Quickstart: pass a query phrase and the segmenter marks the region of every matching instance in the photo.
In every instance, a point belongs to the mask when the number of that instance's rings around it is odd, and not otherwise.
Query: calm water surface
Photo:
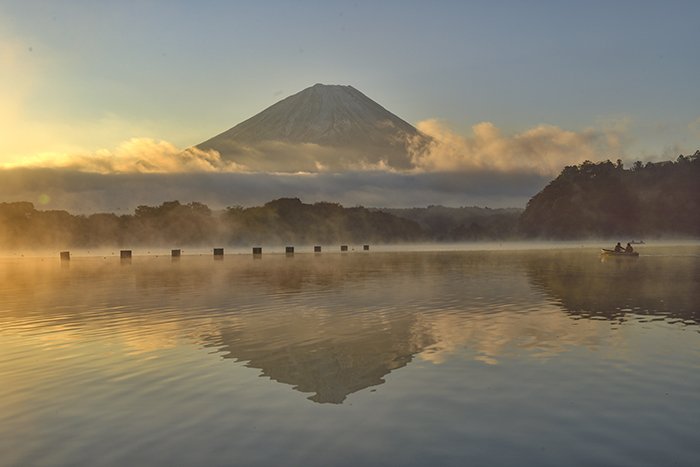
[[[262,256],[230,255],[219,261],[207,256],[184,256],[177,262],[167,257],[137,256],[127,263],[111,257],[78,257],[62,264],[57,258],[0,258],[0,465],[554,465],[700,465],[700,246],[640,247],[641,257],[602,261],[594,248],[528,251],[359,252]]]

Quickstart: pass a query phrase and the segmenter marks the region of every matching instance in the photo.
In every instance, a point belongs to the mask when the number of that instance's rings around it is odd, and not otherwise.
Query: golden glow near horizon
[[[173,173],[199,171],[303,172],[361,170],[396,170],[388,164],[366,164],[361,161],[349,162],[346,154],[313,145],[291,145],[281,142],[273,150],[286,156],[274,167],[250,167],[221,159],[220,154],[186,148],[213,135],[194,128],[181,136],[183,123],[187,126],[193,119],[188,112],[161,120],[123,117],[108,110],[94,117],[61,116],[63,109],[48,108],[42,113],[37,111],[38,104],[47,92],[55,92],[53,78],[56,61],[38,53],[17,38],[5,37],[0,46],[0,125],[4,129],[0,144],[0,168],[33,167],[66,168],[95,173],[120,173],[141,172]],[[418,129],[433,138],[434,142],[427,150],[419,151],[411,147],[411,140],[405,142],[412,154],[413,172],[454,172],[474,170],[521,171],[554,176],[566,165],[624,155],[632,138],[630,134],[631,117],[601,119],[598,124],[579,130],[567,129],[551,124],[535,124],[518,131],[502,131],[495,122],[482,121],[471,126],[471,130],[461,134],[440,118],[423,119],[414,123]],[[700,116],[685,124],[685,131],[691,135],[700,136]],[[72,103],[55,98],[49,102],[71,108]],[[167,134],[177,136],[175,143],[161,138]],[[270,103],[261,101],[257,110],[261,110]],[[227,121],[220,123],[221,127],[238,123]],[[271,148],[246,148],[253,152]],[[173,124],[173,118],[181,120]]]
[[[397,10],[383,5],[353,6],[354,14],[338,4],[277,4],[286,21],[269,15],[269,8],[251,4],[244,22],[236,7],[222,1],[203,11],[193,4],[152,2],[136,18],[130,4],[99,4],[88,10],[76,2],[36,4],[7,0],[0,9],[0,201],[30,201],[47,208],[114,210],[173,199],[200,200],[219,206],[265,202],[276,197],[291,196],[363,205],[406,207],[420,204],[522,206],[565,166],[589,160],[660,161],[694,153],[700,146],[700,113],[695,102],[697,62],[686,58],[694,55],[693,6],[673,10],[649,4],[635,13],[654,20],[654,29],[645,29],[620,6],[592,6],[576,13],[576,23],[568,22],[570,11],[512,4],[508,13],[485,5],[446,4],[440,12],[419,4]],[[433,138],[427,147],[404,141],[410,151],[399,161],[306,142],[265,141],[255,146],[240,146],[241,156],[191,148],[315,83],[350,85]],[[221,184],[161,178],[164,188],[145,181],[125,192],[117,174],[191,174],[203,177],[224,172]],[[193,14],[200,15],[215,34],[181,36]],[[426,29],[425,18],[438,16],[441,29],[451,27],[454,35],[414,33]],[[43,179],[17,168],[47,169]],[[276,33],[261,37],[255,24],[264,24]],[[89,208],[78,179],[93,192]],[[515,42],[504,31],[521,31]],[[286,49],[271,37],[286,37]],[[651,68],[648,57],[663,57]],[[152,24],[169,24],[170,28],[154,28]],[[317,175],[313,184],[307,182],[309,174]]]

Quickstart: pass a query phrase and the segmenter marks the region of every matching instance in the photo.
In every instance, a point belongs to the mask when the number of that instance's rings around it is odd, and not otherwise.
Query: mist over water
[[[56,257],[0,257],[0,449],[3,465],[237,464],[356,465],[664,465],[669,458],[677,465],[694,465],[700,454],[694,428],[700,415],[700,357],[700,246],[639,246],[640,258],[601,259],[595,246],[562,244],[568,248],[528,249],[492,244],[483,248],[459,246],[372,247],[370,251],[299,253],[289,256],[268,248],[256,259],[246,250],[227,251],[222,261],[213,259],[210,250],[192,251],[178,260],[163,254],[137,254],[128,262],[112,256],[78,255],[63,263]]]

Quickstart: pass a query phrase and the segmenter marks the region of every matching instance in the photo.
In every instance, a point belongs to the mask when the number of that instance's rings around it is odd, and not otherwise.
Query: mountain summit
[[[351,86],[316,84],[278,102],[245,121],[214,137],[197,145],[200,150],[217,150],[224,159],[241,164],[252,170],[299,171],[331,169],[363,168],[382,165],[402,169],[410,168],[412,164],[410,153],[411,149],[424,146],[430,140],[414,127]]]

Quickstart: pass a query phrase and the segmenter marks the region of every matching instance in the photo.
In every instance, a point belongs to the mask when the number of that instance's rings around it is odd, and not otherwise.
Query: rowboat
[[[611,256],[632,257],[638,257],[639,253],[635,251],[631,252],[619,251],[619,252],[614,250],[608,249],[603,249],[605,248],[601,249],[601,253],[602,255]]]

